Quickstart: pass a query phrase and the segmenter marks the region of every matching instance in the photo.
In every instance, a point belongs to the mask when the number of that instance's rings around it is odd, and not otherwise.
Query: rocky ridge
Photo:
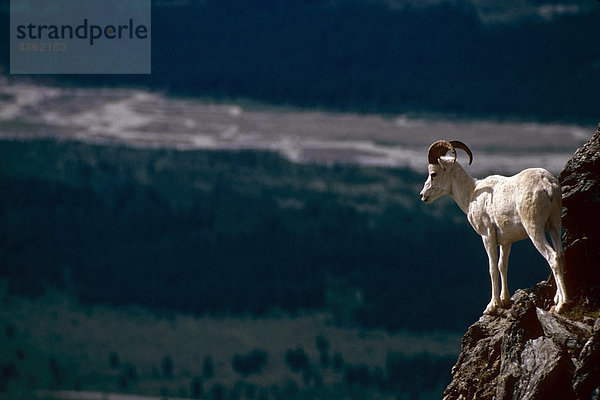
[[[588,142],[580,148],[568,162],[559,177],[563,190],[563,216],[565,256],[565,276],[571,301],[569,308],[562,316],[550,312],[556,287],[551,277],[528,290],[517,290],[511,300],[511,307],[494,315],[485,315],[469,328],[462,340],[462,348],[457,362],[452,370],[453,378],[443,395],[443,400],[507,400],[511,399],[576,400],[600,400],[600,226],[593,216],[600,214],[600,127]]]

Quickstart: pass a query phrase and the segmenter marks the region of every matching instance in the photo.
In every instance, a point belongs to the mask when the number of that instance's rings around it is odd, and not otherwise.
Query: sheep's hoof
[[[511,303],[510,299],[506,299],[501,301],[501,307],[505,309],[510,309],[512,304]]]
[[[562,303],[557,304],[550,309],[551,314],[552,313],[561,314],[565,312],[567,308],[565,303],[564,302]]]
[[[484,312],[484,314],[489,315],[495,315],[498,308],[498,304],[494,303],[489,303],[485,309]]]

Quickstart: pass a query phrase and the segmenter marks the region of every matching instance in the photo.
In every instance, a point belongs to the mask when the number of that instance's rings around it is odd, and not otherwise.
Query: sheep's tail
[[[542,177],[543,187],[544,190],[548,196],[550,203],[550,214],[546,223],[546,231],[552,227],[561,227],[562,199],[562,189],[560,184],[556,178],[550,173],[546,171]]]

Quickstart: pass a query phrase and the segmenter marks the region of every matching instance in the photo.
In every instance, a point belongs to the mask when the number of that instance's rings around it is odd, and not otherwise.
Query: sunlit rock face
[[[600,267],[600,227],[596,221],[600,204],[600,127],[587,143],[581,147],[567,163],[559,177],[563,190],[563,219],[566,260],[566,278],[571,301],[569,309],[562,315],[552,314],[551,309],[555,286],[551,278],[527,290],[518,290],[512,298],[511,308],[500,310],[496,315],[485,315],[469,328],[462,341],[461,354],[452,371],[453,380],[444,392],[444,400],[494,399],[498,400],[521,399],[600,399]]]

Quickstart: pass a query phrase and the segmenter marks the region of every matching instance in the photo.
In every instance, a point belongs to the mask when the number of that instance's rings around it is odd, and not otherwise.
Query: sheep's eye
[[[431,175],[431,178],[435,178],[437,175],[437,173],[431,173],[430,177]]]

